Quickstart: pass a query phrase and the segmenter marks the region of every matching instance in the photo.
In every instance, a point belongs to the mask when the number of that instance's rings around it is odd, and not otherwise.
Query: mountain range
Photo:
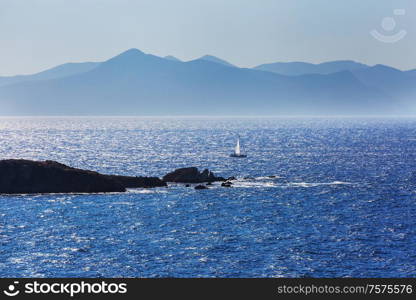
[[[162,57],[144,53],[137,49],[130,49],[104,62],[69,63],[35,74],[0,78],[0,115],[350,115],[407,114],[416,112],[415,100],[416,92],[416,70],[403,71],[382,65],[371,66],[351,61],[337,61],[315,64],[301,62],[264,64],[253,68],[240,68],[210,54],[191,61],[182,61],[172,56]]]

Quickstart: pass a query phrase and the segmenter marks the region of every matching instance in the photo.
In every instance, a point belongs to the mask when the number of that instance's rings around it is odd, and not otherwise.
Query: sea
[[[230,189],[216,184],[205,190],[199,190],[180,184],[172,184],[168,187],[151,189],[131,189],[124,193],[82,194],[0,195],[0,277],[416,277],[416,118],[345,118],[202,117],[0,117],[0,159],[54,160],[75,167],[111,174],[139,176],[161,176],[177,168],[194,166],[203,169],[207,168],[220,176],[238,178]],[[239,134],[246,158],[230,158]]]

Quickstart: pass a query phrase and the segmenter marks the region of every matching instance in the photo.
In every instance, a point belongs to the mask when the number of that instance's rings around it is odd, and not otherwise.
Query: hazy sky
[[[105,60],[129,48],[137,48],[147,53],[163,56],[172,55],[184,60],[190,60],[206,54],[211,54],[225,59],[239,66],[249,67],[268,62],[285,61],[304,61],[316,63],[335,59],[351,59],[370,64],[382,63],[402,69],[416,68],[416,0],[221,0],[29,0],[0,0],[0,75],[8,75],[33,73],[65,62],[98,61]],[[369,34],[375,28],[382,34],[390,35],[405,29],[408,33],[403,39],[393,44],[380,42]],[[384,17],[394,17],[397,27],[386,32],[381,24]],[[392,11],[399,8],[407,10],[405,15],[395,16]]]

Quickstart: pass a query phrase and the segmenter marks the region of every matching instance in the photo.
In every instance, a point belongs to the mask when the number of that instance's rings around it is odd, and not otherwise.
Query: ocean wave
[[[300,187],[313,187],[327,185],[349,185],[353,183],[338,181],[334,181],[332,182],[322,182],[324,183],[314,182],[310,183],[306,182],[296,182],[288,183],[289,186]]]
[[[321,186],[344,185],[349,185],[353,183],[348,182],[339,181],[325,182],[287,182],[277,182],[275,179],[279,177],[272,178],[268,177],[255,177],[252,179],[239,179],[232,181],[232,187],[239,188],[277,188],[300,187],[304,187],[304,188]],[[213,187],[220,187],[218,184]]]
[[[149,189],[141,188],[134,188],[136,189],[131,188],[126,190],[127,193],[138,194],[150,194],[163,193],[167,193],[167,191],[165,190],[157,189],[153,188]]]

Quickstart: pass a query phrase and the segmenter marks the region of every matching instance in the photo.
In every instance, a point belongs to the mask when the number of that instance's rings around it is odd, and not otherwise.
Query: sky
[[[137,48],[147,53],[161,56],[172,55],[184,60],[191,60],[206,54],[215,55],[241,67],[251,67],[264,63],[298,61],[317,63],[326,61],[350,59],[372,65],[385,64],[404,70],[416,68],[416,1],[412,0],[195,0],[0,0],[0,76],[35,73],[66,62],[104,61],[130,48]],[[394,43],[385,43],[375,38],[369,33],[376,29],[382,37],[397,34],[404,30],[406,34],[402,39]],[[404,9],[405,14],[395,15],[394,9]]]

